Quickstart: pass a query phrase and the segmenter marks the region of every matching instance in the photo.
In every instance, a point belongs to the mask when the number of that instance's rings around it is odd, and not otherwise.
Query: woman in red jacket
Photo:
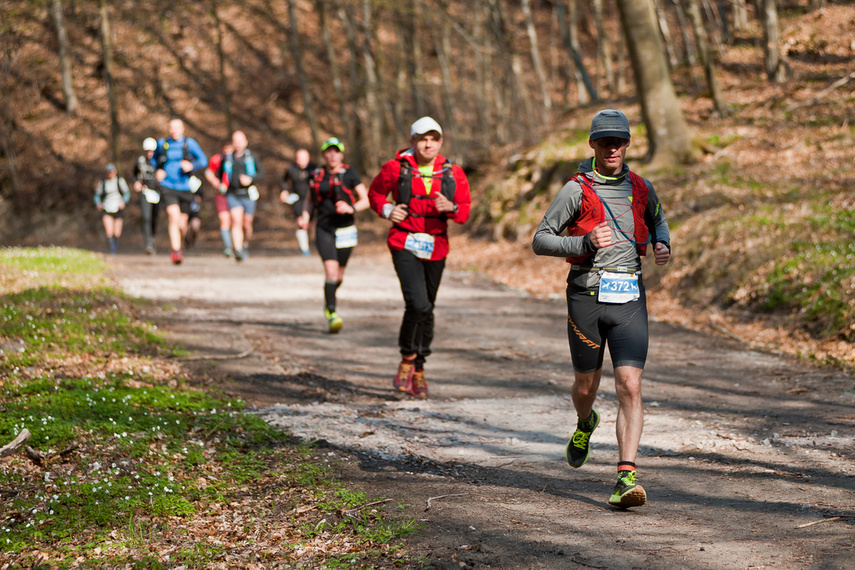
[[[369,203],[375,212],[392,222],[387,241],[405,301],[405,310],[399,334],[399,346],[402,358],[393,382],[394,387],[420,398],[426,398],[428,389],[424,373],[424,363],[429,354],[434,328],[434,306],[449,248],[447,229],[449,219],[462,225],[468,219],[470,208],[469,183],[462,169],[439,154],[443,140],[441,126],[431,117],[423,117],[411,125],[410,148],[399,151],[394,159],[387,162],[370,185]]]

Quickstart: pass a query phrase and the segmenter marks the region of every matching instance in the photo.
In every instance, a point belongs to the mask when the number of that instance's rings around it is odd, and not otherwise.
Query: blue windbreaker
[[[153,159],[158,168],[163,169],[166,173],[165,179],[161,182],[161,186],[178,191],[191,191],[189,179],[195,171],[204,169],[208,163],[207,157],[199,145],[193,138],[183,137],[177,141],[165,138],[159,140]],[[183,172],[179,163],[185,158],[185,146],[187,158],[193,165],[193,172]]]

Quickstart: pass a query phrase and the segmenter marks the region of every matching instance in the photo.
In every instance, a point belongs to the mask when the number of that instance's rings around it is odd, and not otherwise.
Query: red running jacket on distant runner
[[[573,226],[567,228],[568,236],[580,236],[585,235],[592,231],[597,224],[605,221],[606,209],[601,199],[594,190],[589,179],[583,173],[577,173],[569,180],[574,180],[580,185],[583,195],[579,216]],[[633,239],[640,256],[645,256],[649,239],[649,232],[644,218],[648,200],[648,187],[643,178],[630,170],[629,175],[632,188],[632,209],[634,221],[634,234]],[[594,256],[595,252],[583,256],[567,257],[566,262],[573,264],[583,264],[587,260]]]
[[[402,168],[402,161],[405,161],[416,174],[412,178],[412,190],[408,205],[408,217],[398,224],[393,224],[388,233],[387,244],[391,250],[403,250],[408,233],[426,233],[434,236],[434,249],[430,260],[444,259],[450,251],[447,232],[448,219],[460,224],[467,222],[470,212],[471,200],[469,183],[463,170],[458,165],[451,165],[455,186],[453,202],[458,208],[456,213],[441,213],[437,210],[433,199],[441,193],[442,179],[442,172],[449,161],[442,155],[437,156],[434,163],[434,171],[429,194],[421,176],[418,175],[418,165],[410,148],[397,151],[396,158],[385,163],[378,174],[371,183],[368,195],[371,207],[378,215],[383,216],[383,208],[387,203],[398,204],[398,184]],[[391,194],[391,202],[387,199]]]

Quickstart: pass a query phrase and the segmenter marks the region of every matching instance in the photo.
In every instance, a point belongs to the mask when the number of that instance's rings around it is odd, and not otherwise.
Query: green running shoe
[[[585,464],[590,454],[590,445],[589,440],[591,435],[598,425],[600,420],[600,415],[596,410],[592,410],[591,422],[592,426],[589,430],[584,430],[578,425],[571,439],[568,441],[566,449],[566,458],[569,465],[575,468],[578,468]]]
[[[338,333],[343,327],[343,321],[341,317],[335,312],[331,312],[328,319],[329,327],[329,333],[332,334]]]
[[[646,501],[646,494],[641,485],[636,484],[636,471],[619,471],[618,476],[617,483],[612,494],[609,499],[609,504],[623,508],[627,508],[644,505]]]

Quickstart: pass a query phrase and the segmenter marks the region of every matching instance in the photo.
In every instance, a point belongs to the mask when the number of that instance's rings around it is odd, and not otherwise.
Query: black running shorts
[[[102,218],[106,216],[112,217],[112,218],[116,219],[120,219],[124,218],[124,209],[120,209],[116,212],[107,212],[102,210],[101,212]]]
[[[178,204],[182,213],[190,215],[195,201],[195,193],[188,191],[179,191],[162,186],[160,190],[161,196],[161,201],[165,208],[174,204]]]
[[[648,322],[645,291],[641,285],[639,300],[621,304],[598,303],[595,292],[568,287],[567,292],[568,316],[568,336],[574,370],[584,373],[594,372],[602,367],[605,349],[607,343],[614,367],[629,366],[644,369],[648,348]]]
[[[345,267],[354,248],[336,248],[334,233],[325,229],[318,225],[316,228],[316,247],[323,261],[337,261],[340,267]]]

